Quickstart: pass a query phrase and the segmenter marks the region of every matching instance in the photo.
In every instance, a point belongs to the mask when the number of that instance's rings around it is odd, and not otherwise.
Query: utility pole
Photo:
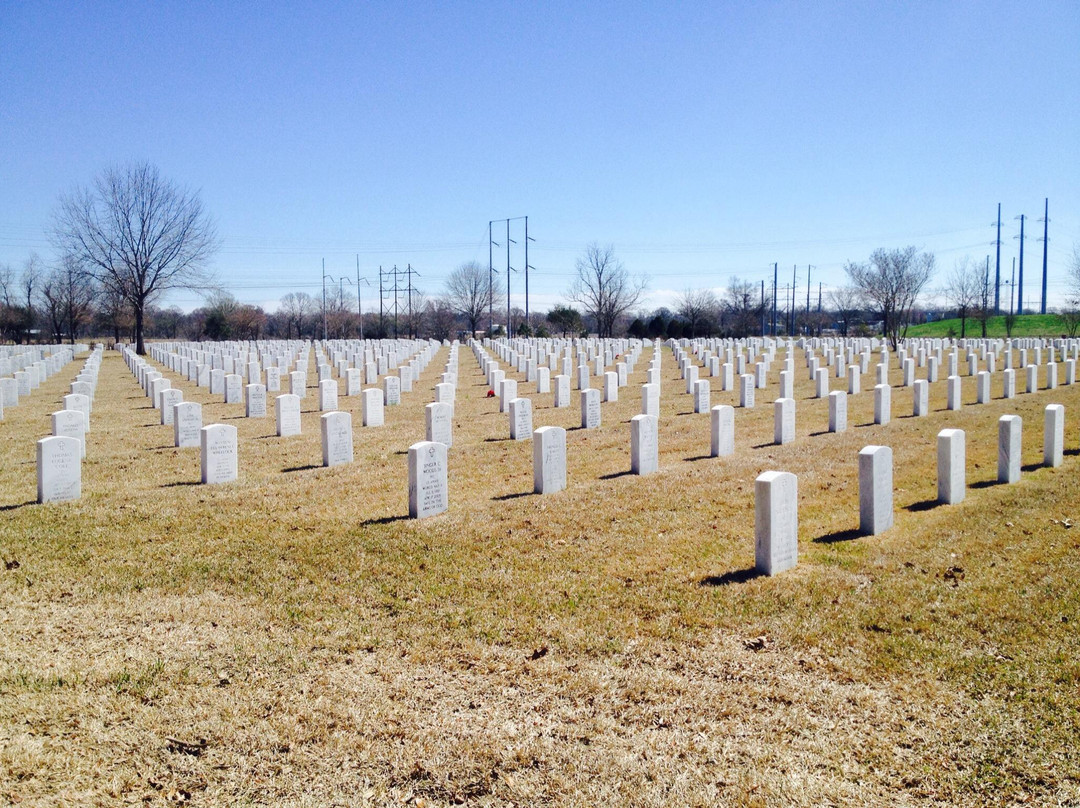
[[[797,283],[797,265],[793,265],[793,274],[792,291],[790,313],[790,322],[789,335],[793,336],[795,331],[795,306]]]
[[[761,311],[761,334],[763,338],[767,335],[766,326],[766,317],[765,294],[765,284],[763,278],[760,283],[761,287],[760,291],[761,297],[761,301],[760,305]]]
[[[1001,204],[999,201],[998,206],[996,246],[995,281],[995,290],[994,307],[995,313],[1000,313],[1001,309],[1000,304],[1000,296],[1001,276],[1000,272],[1001,234]]]
[[[528,252],[530,241],[535,242],[535,239],[528,236],[528,216],[524,216],[525,240],[525,316],[526,323],[531,331],[530,309],[529,298],[529,280],[528,273],[529,269],[536,269],[529,264]]]
[[[510,243],[517,243],[510,238],[510,221],[509,217],[506,221],[506,255],[506,272],[507,294],[507,339],[511,339],[512,331],[510,294],[511,289],[510,282],[510,273],[512,270],[510,263]]]
[[[333,284],[334,280],[333,277],[326,274],[325,269],[325,257],[322,260],[322,309],[323,331],[323,341],[327,341],[327,310],[326,287],[326,281],[328,277]]]
[[[778,280],[778,263],[774,261],[774,276],[773,285],[772,308],[772,314],[771,329],[774,340],[777,335],[777,302]]]
[[[1016,273],[1016,258],[1013,256],[1013,261],[1012,274],[1010,284],[1010,315],[1013,315],[1013,300],[1015,287]]]
[[[358,303],[359,333],[360,339],[364,340],[363,327],[363,321],[362,306],[360,288],[361,281],[360,270],[359,257],[357,253],[356,259],[357,267],[357,280],[356,284]],[[370,287],[370,283],[365,279],[363,282]]]
[[[394,295],[394,306],[393,311],[394,315],[394,338],[397,339],[399,335],[399,323],[398,319],[399,309],[399,293],[400,295],[399,278],[401,274],[395,263],[392,270],[394,277],[394,285],[392,290]]]
[[[1019,286],[1017,292],[1017,314],[1023,315],[1023,302],[1024,276],[1023,267],[1024,245],[1025,238],[1024,234],[1025,214],[1019,215],[1020,225],[1020,229],[1019,240],[1020,244],[1019,253]]]
[[[385,275],[384,271],[381,265],[379,267],[379,332],[380,338],[385,335],[384,299],[385,295],[383,282]]]
[[[341,332],[339,338],[345,338],[347,335],[347,321],[344,316],[345,310],[343,299],[343,286],[344,282],[348,282],[352,285],[352,279],[343,275],[338,277],[339,289],[339,309],[342,315],[341,324]]]
[[[785,295],[785,306],[789,306],[790,302],[790,298],[791,286],[786,283],[783,287],[779,287],[777,291],[783,291]],[[784,314],[785,329],[787,329],[789,319],[789,315],[786,311]]]
[[[1044,234],[1042,239],[1043,245],[1042,286],[1042,291],[1040,313],[1046,315],[1047,303],[1047,262],[1048,240],[1048,198],[1045,199],[1044,216],[1041,221],[1044,223]]]
[[[812,266],[808,264],[808,271],[807,294],[806,311],[808,315],[810,311],[810,296],[811,290],[810,286],[811,280],[811,272]]]
[[[492,229],[493,221],[489,221],[489,325],[487,335],[490,339],[493,329],[493,275],[494,271],[493,264],[493,253],[492,249],[494,244],[492,236]]]

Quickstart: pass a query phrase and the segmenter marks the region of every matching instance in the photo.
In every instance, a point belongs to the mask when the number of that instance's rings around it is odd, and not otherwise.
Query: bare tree
[[[907,325],[914,303],[934,272],[934,256],[929,253],[919,253],[914,246],[891,250],[880,248],[873,252],[868,263],[848,262],[844,268],[852,282],[861,292],[869,304],[881,312],[884,323],[884,331],[894,348],[898,345],[901,329]]]
[[[717,321],[720,308],[720,303],[715,293],[710,289],[687,289],[679,297],[677,301],[677,312],[686,321],[689,332],[687,336],[691,338],[698,335],[699,330],[710,331]],[[710,336],[707,332],[704,336]]]
[[[95,290],[93,280],[82,271],[73,256],[65,255],[58,266],[54,267],[42,280],[39,287],[43,308],[50,322],[52,331],[57,342],[62,342],[65,332],[73,345],[80,328],[90,317],[94,300]]]
[[[733,275],[725,292],[724,307],[726,318],[725,328],[732,336],[739,337],[749,336],[754,333],[760,333],[761,316],[769,301],[762,301],[759,287],[750,281],[745,281]]]
[[[854,319],[862,306],[862,297],[860,291],[854,287],[846,286],[829,289],[828,298],[829,305],[835,313],[840,327],[841,336],[847,337]]]
[[[64,326],[64,313],[63,290],[59,278],[55,272],[50,272],[44,279],[39,289],[43,312],[48,321],[53,342],[58,343],[63,342]]]
[[[266,314],[261,307],[251,304],[242,304],[231,314],[231,332],[235,338],[251,340],[259,340],[266,327],[268,319]]]
[[[423,329],[425,315],[427,308],[427,301],[425,293],[419,289],[413,288],[411,294],[407,297],[404,311],[402,315],[402,324],[409,337],[415,339]]]
[[[0,339],[18,341],[21,328],[21,316],[17,298],[16,274],[10,265],[0,265]]]
[[[1071,308],[1076,308],[1080,309],[1080,244],[1074,244],[1072,251],[1066,270],[1066,299],[1067,305]]]
[[[146,330],[149,335],[171,339],[177,338],[185,318],[184,314],[178,306],[174,305],[167,308],[148,307],[145,317]]]
[[[1072,252],[1066,271],[1066,292],[1065,305],[1062,310],[1061,315],[1068,336],[1075,337],[1080,327],[1080,244],[1074,244]]]
[[[455,325],[455,311],[448,301],[443,298],[436,298],[428,301],[426,305],[424,318],[428,325],[428,331],[433,338],[440,340],[447,340],[451,338]]]
[[[115,342],[119,342],[123,336],[130,340],[133,331],[134,321],[130,304],[122,295],[106,287],[102,289],[96,301],[94,322],[96,327],[111,332]]]
[[[23,329],[27,343],[31,341],[31,336],[38,319],[37,303],[41,285],[45,277],[45,269],[42,260],[36,253],[32,253],[24,263],[22,272],[19,279],[19,303],[23,313]]]
[[[294,326],[296,331],[296,338],[302,338],[305,327],[308,323],[313,321],[318,309],[318,305],[314,298],[304,292],[292,292],[282,297],[280,303],[280,310],[285,317],[286,325],[286,339],[290,337]]]
[[[984,292],[984,274],[982,268],[967,255],[957,261],[947,278],[943,292],[961,320],[961,338],[966,338],[966,320],[978,306]]]
[[[169,289],[206,287],[210,282],[208,263],[217,247],[216,231],[197,193],[187,191],[161,176],[157,168],[146,162],[103,171],[90,188],[83,188],[61,198],[54,225],[54,241],[65,252],[77,257],[83,269],[105,288],[128,300],[134,314],[136,351],[144,355],[143,320],[146,306]]]
[[[609,245],[602,247],[594,243],[587,246],[585,254],[577,260],[576,267],[577,276],[570,289],[568,296],[585,307],[586,313],[595,319],[599,337],[611,337],[616,322],[621,316],[636,306],[642,297],[646,286],[645,278],[633,278],[616,257],[613,246]]]
[[[348,338],[359,329],[359,318],[356,297],[350,292],[346,292],[339,286],[338,292],[332,295],[328,291],[325,317],[329,336],[333,338],[343,339]]]
[[[465,321],[472,336],[475,337],[478,326],[489,311],[494,298],[498,297],[502,290],[501,280],[498,276],[492,277],[487,268],[483,267],[477,262],[472,261],[463,264],[453,271],[447,279],[446,284],[445,300]]]

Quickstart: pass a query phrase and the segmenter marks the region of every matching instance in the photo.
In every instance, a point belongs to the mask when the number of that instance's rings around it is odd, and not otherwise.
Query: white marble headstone
[[[588,388],[580,391],[581,415],[581,424],[582,428],[589,429],[598,428],[601,424],[601,412],[600,391],[592,388]]]
[[[860,532],[864,535],[875,535],[893,526],[893,461],[891,447],[871,445],[863,448],[859,453]]]
[[[998,465],[998,482],[1009,484],[1019,482],[1021,475],[1022,427],[1022,418],[1018,415],[1004,415],[999,418]]]
[[[301,410],[300,397],[295,394],[285,394],[275,397],[276,432],[279,437],[287,437],[301,434]]]
[[[178,402],[173,408],[174,446],[178,448],[191,448],[200,446],[200,434],[202,427],[202,405],[197,402]]]
[[[533,434],[533,454],[534,492],[541,494],[553,493],[562,490],[566,487],[566,429],[555,426],[547,426],[537,429]]]
[[[509,413],[510,438],[515,441],[531,439],[533,431],[533,410],[531,400],[523,397],[518,397],[510,401]]]
[[[200,429],[201,465],[201,483],[206,484],[216,484],[235,480],[238,475],[238,444],[236,427],[222,424],[211,424]]]
[[[80,457],[86,458],[86,420],[83,412],[74,410],[62,410],[51,414],[52,435],[61,436],[77,438],[80,442]]]
[[[453,441],[453,430],[452,425],[453,405],[447,402],[434,402],[425,405],[425,420],[427,441],[441,443],[448,447],[452,447]]]
[[[376,427],[384,425],[384,391],[374,387],[363,389],[362,394],[362,422],[364,427]]]
[[[170,388],[161,391],[159,395],[160,401],[160,423],[163,425],[173,425],[174,412],[173,407],[177,404],[183,402],[183,391],[179,389]]]
[[[657,471],[659,467],[658,448],[658,420],[656,416],[640,414],[631,417],[631,473],[639,475],[646,475]]]
[[[323,465],[329,467],[352,462],[354,457],[353,449],[352,417],[350,412],[326,412],[320,418]]]
[[[798,555],[797,535],[798,531],[798,497],[796,476],[790,472],[766,471],[755,479],[755,547],[756,569],[766,575],[773,575],[796,566]]]
[[[445,444],[431,441],[424,441],[411,445],[408,451],[409,483],[409,514],[411,518],[423,518],[438,514],[448,509],[447,448]]]
[[[52,436],[37,441],[37,499],[39,503],[59,502],[78,499],[81,495],[81,469],[82,441],[75,437],[63,436]]]

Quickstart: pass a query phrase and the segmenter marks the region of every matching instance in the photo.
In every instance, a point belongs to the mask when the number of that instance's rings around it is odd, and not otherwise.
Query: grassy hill
[[[1031,314],[1017,316],[1012,330],[1013,337],[1030,337],[1034,336],[1055,337],[1067,334],[1066,326],[1061,316],[1056,314]],[[912,326],[907,331],[908,337],[931,337],[938,338],[961,336],[961,321],[957,318],[944,320]],[[989,319],[987,325],[987,337],[1008,337],[1004,316],[997,316]],[[968,317],[966,325],[966,337],[981,337],[981,323],[976,319]]]

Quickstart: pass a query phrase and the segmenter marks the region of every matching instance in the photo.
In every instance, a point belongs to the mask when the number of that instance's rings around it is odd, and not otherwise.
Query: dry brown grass
[[[629,419],[639,408],[648,350],[617,403],[604,404],[601,430],[569,432],[569,489],[547,497],[531,496],[531,443],[514,443],[469,351],[462,347],[448,514],[419,522],[407,520],[406,448],[423,437],[423,409],[448,353],[444,347],[382,429],[360,429],[359,398],[339,398],[356,424],[356,463],[322,470],[313,389],[303,403],[303,436],[278,440],[272,418],[252,420],[169,373],[188,399],[204,402],[204,423],[221,420],[240,429],[240,480],[223,486],[199,486],[198,450],[177,450],[118,354],[103,361],[79,503],[34,506],[34,449],[78,364],[73,363],[0,424],[0,647],[0,801],[29,805],[188,802],[203,805],[598,805],[911,805],[1080,803],[1077,694],[1080,548],[1077,440],[1078,386],[974,406],[973,380],[964,379],[964,411],[946,413],[944,383],[932,385],[930,417],[910,419],[911,392],[894,388],[892,425],[872,426],[872,391],[850,401],[848,432],[826,435],[827,415],[797,360],[797,441],[772,447],[772,401],[736,413],[736,456],[708,459],[709,415],[694,413],[669,352],[664,355],[660,473],[629,477]],[[800,489],[800,564],[776,578],[753,577],[753,478],[768,468],[796,472]],[[1068,456],[1060,469],[1030,468],[1017,486],[995,486],[998,415],[1024,416],[1025,464],[1041,462],[1042,410],[1051,401],[1066,404]],[[895,449],[896,526],[876,538],[857,538],[857,451],[871,442]],[[935,435],[945,426],[967,429],[969,498],[961,505],[936,507]],[[534,397],[535,425],[577,426],[578,407],[555,411],[547,395]],[[713,391],[713,403],[735,403],[735,394]],[[759,402],[775,395],[776,367]]]

